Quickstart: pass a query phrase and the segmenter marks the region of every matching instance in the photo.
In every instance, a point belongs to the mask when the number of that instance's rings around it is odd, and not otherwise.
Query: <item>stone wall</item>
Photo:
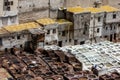
[[[96,0],[19,0],[19,8],[18,6],[19,12],[19,17],[20,23],[32,21],[36,19],[48,17],[55,18],[57,17],[57,9],[60,7],[70,7],[77,6],[86,7],[93,6],[93,5]],[[104,5],[108,4],[119,8],[120,0],[99,0],[104,3],[101,3]]]

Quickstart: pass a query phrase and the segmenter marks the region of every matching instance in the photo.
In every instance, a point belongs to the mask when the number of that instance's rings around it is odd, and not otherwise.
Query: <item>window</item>
[[[53,29],[53,33],[56,33],[56,29]]]
[[[25,38],[25,35],[23,35],[23,38]]]
[[[67,42],[67,40],[64,41]]]
[[[10,11],[11,10],[10,6],[13,5],[13,1],[4,0],[4,4],[3,9],[4,10]]]
[[[117,26],[120,27],[120,24]]]
[[[98,22],[102,21],[101,20],[101,17],[98,17]]]
[[[20,39],[20,36],[17,36],[17,39]]]
[[[15,23],[16,21],[16,16],[12,16],[14,17],[10,17],[10,19],[11,23]]]
[[[8,4],[8,2],[4,2],[4,6],[7,6]]]
[[[112,24],[110,27],[110,30],[112,30]]]
[[[0,38],[0,46],[2,46],[2,38]]]
[[[10,2],[7,2],[7,5],[10,5]]]
[[[83,32],[84,36],[86,33],[85,29]]]
[[[77,45],[78,41],[79,40],[74,40],[74,45]]]
[[[50,34],[50,30],[49,31],[48,29],[47,34]]]
[[[9,7],[7,7],[7,10],[10,11],[12,9]]]
[[[116,14],[113,14],[113,19],[117,18],[116,17]]]
[[[69,42],[71,42],[71,39],[69,39]]]
[[[61,35],[60,31],[59,34],[60,35]]]
[[[15,39],[14,35],[13,37],[12,35],[12,39]]]
[[[3,17],[2,20],[2,25],[4,26],[8,25],[8,18],[7,17]]]
[[[13,1],[10,1],[10,5],[13,5]]]
[[[104,36],[104,38],[107,38],[109,36]]]
[[[97,30],[97,33],[99,33],[99,27]]]
[[[109,27],[106,27],[106,31],[108,28]]]
[[[62,36],[65,36],[65,31],[62,31]]]
[[[20,5],[19,8],[22,8]]]
[[[116,29],[115,25],[114,28],[115,29]]]
[[[85,41],[81,41],[80,44],[81,45],[85,44]]]

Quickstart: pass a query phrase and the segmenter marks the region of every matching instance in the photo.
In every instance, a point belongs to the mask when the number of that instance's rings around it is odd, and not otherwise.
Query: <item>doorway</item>
[[[112,37],[113,37],[111,33],[110,37],[110,41],[112,41]]]
[[[62,41],[59,41],[58,43],[59,47],[62,47]]]
[[[85,44],[85,41],[81,41],[80,44],[81,45]]]
[[[116,40],[116,32],[114,35],[114,40]]]

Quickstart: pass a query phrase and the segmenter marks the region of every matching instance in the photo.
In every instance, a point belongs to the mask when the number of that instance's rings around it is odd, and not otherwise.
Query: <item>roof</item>
[[[99,8],[87,7],[89,8],[85,8],[84,10],[89,12],[94,13],[105,12],[101,9]]]
[[[67,11],[74,13],[78,13],[87,12],[95,13],[104,12],[106,11],[107,12],[119,11],[119,9],[113,7],[108,5],[104,6],[99,7],[101,8],[96,8],[92,7],[82,8],[79,6],[75,7],[67,8]]]
[[[45,25],[54,24],[55,22],[56,21],[50,18],[44,18],[42,19],[36,20],[37,22],[43,25]]]
[[[4,34],[8,33],[7,29],[6,31],[2,26],[0,29],[0,34]]]
[[[17,25],[13,25],[4,27],[4,29],[5,29],[10,32],[17,32],[30,29],[37,28],[40,26],[36,23],[34,22],[28,22],[30,23],[26,23]]]
[[[59,24],[68,23],[72,24],[73,23],[65,19],[58,19],[55,21]]]
[[[119,9],[113,7],[108,5],[104,6],[101,6],[100,8],[105,11],[108,12],[119,11]]]
[[[75,7],[71,7],[67,8],[67,11],[74,13],[77,13],[84,12],[84,8],[80,7],[81,6],[77,6]]]

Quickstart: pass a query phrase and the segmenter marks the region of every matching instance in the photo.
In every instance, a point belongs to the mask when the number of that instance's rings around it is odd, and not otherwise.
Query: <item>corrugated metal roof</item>
[[[55,20],[54,20],[50,18],[44,18],[42,19],[36,20],[37,22],[43,25],[47,25],[56,23]]]
[[[28,22],[30,23],[26,23],[17,25],[13,25],[4,27],[7,31],[12,32],[18,32],[24,30],[32,29],[35,28],[39,28],[39,25],[37,23],[33,22]]]

